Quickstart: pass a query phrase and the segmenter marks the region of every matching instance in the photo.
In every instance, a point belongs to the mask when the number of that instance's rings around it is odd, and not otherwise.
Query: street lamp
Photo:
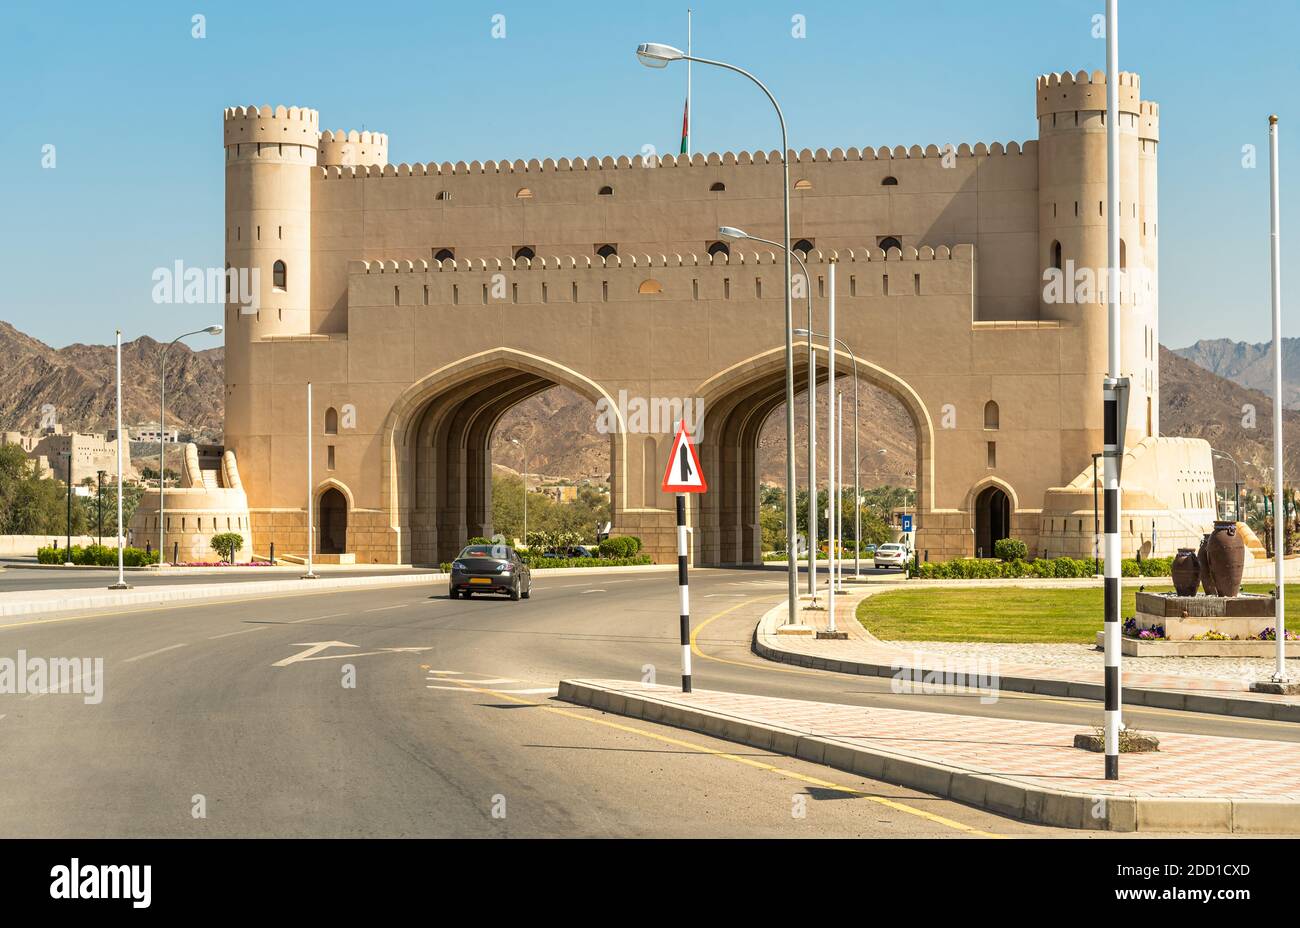
[[[180,335],[163,348],[160,357],[160,392],[159,451],[159,561],[160,567],[165,561],[165,449],[166,437],[165,414],[165,361],[168,350],[178,342],[193,335],[201,334],[220,335],[223,331],[223,326],[218,324]],[[123,438],[119,432],[119,441]]]
[[[67,459],[67,469],[66,473],[67,485],[66,529],[65,566],[73,566],[71,549],[72,493],[72,439],[69,435],[68,442],[69,451],[59,453]]]
[[[519,447],[523,458],[523,538],[524,546],[528,547],[527,527],[527,454],[523,445],[518,439],[512,438],[511,443]]]
[[[845,341],[837,337],[835,342],[848,353],[852,361],[854,381],[854,456],[855,542],[855,579],[860,579],[860,550],[861,546],[860,529],[860,510],[861,504],[860,485],[859,432],[860,422],[858,360],[855,354]],[[810,331],[810,329],[795,329],[795,335],[810,338],[810,347],[812,337],[827,339],[828,335]],[[879,449],[879,453],[884,453],[885,449]],[[827,345],[829,350],[834,350],[832,346]]]
[[[1241,522],[1240,505],[1240,488],[1238,464],[1235,459],[1230,454],[1211,448],[1213,456],[1229,462],[1233,465],[1234,473],[1234,519]]]
[[[106,472],[102,469],[97,471],[97,514],[98,528],[97,545],[102,547],[103,523],[102,496],[103,486],[103,482]]]
[[[809,369],[808,376],[808,470],[809,492],[809,576],[808,589],[812,599],[812,605],[816,605],[816,569],[818,502],[816,470],[816,373],[815,350],[810,337],[808,344]],[[806,338],[813,325],[813,305],[810,278],[805,262],[799,252],[779,243],[751,235],[739,228],[723,226],[718,229],[718,234],[722,237],[734,240],[748,240],[781,249],[798,262],[804,277],[807,306],[807,328],[795,330],[795,334]]]
[[[798,561],[795,549],[796,519],[795,493],[796,485],[794,454],[794,415],[793,411],[794,389],[792,293],[792,264],[786,247],[784,296],[786,411],[786,541],[788,569],[787,584],[788,604],[787,623],[796,624],[798,616]],[[767,87],[751,73],[731,64],[689,55],[674,47],[658,43],[643,43],[637,47],[636,54],[641,63],[652,68],[662,68],[672,61],[684,60],[718,67],[735,72],[751,80],[764,94],[775,109],[782,136],[781,159],[783,171],[783,239],[788,245],[790,238],[790,189],[787,127],[781,107]]]

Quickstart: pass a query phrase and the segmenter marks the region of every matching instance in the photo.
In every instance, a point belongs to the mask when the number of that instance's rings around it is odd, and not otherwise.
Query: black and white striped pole
[[[1119,529],[1121,520],[1121,467],[1127,415],[1128,379],[1121,377],[1120,328],[1120,175],[1118,31],[1117,18],[1118,0],[1106,0],[1107,78],[1107,187],[1108,261],[1107,286],[1108,373],[1103,386],[1104,473],[1104,728],[1105,778],[1110,781],[1119,779],[1119,743],[1122,724],[1121,653],[1121,625],[1120,621],[1122,558]]]
[[[686,507],[686,495],[680,492],[676,497],[676,519],[680,616],[680,640],[682,652],[682,692],[691,693],[691,666],[690,623],[687,542]]]
[[[662,492],[676,494],[676,519],[680,631],[680,642],[682,654],[682,692],[688,693],[692,690],[688,562],[688,536],[686,495],[690,493],[704,493],[708,488],[700,467],[698,456],[684,421],[680,423],[661,485]]]

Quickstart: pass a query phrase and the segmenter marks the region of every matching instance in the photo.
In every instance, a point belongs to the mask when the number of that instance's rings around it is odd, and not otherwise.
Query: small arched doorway
[[[318,548],[318,554],[341,554],[346,552],[348,507],[346,497],[336,488],[330,487],[321,494],[319,502],[319,512],[320,522]]]
[[[1010,501],[1007,493],[997,486],[988,486],[976,497],[975,514],[975,554],[992,558],[995,544],[998,540],[1010,537]]]

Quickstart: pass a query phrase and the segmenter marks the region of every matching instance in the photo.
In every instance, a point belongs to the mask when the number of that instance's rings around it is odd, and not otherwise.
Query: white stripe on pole
[[[694,115],[692,103],[692,63],[688,57],[686,69],[687,75],[686,120],[686,153],[689,159],[693,153],[692,135],[693,131]],[[687,56],[692,55],[692,11],[688,7],[687,48]]]
[[[682,652],[682,692],[688,693],[692,691],[689,604],[687,531],[686,520],[686,494],[678,493],[676,499],[677,543],[680,610],[680,644]],[[689,453],[684,448],[682,454]]]
[[[1274,548],[1276,598],[1275,605],[1276,667],[1273,679],[1277,682],[1286,682],[1284,555],[1286,506],[1283,469],[1282,364],[1280,225],[1280,203],[1278,145],[1278,117],[1272,114],[1269,119],[1270,171],[1270,224],[1273,390],[1274,498]]]
[[[828,297],[828,384],[827,388],[828,408],[827,412],[828,474],[827,540],[828,546],[828,610],[830,618],[829,628],[833,631],[836,602],[835,566],[838,560],[836,550],[837,538],[833,507],[837,498],[836,469],[837,450],[836,445],[836,361],[837,357],[836,340],[836,308],[834,286],[834,261],[829,263],[828,273],[830,285]]]

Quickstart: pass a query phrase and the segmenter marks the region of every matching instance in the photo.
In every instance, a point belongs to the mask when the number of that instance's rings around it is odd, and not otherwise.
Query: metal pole
[[[67,489],[66,522],[67,541],[66,548],[66,564],[73,564],[71,549],[71,514],[72,492],[72,439],[70,435],[68,439],[67,466]]]
[[[100,470],[97,473],[97,546],[102,548],[103,522],[102,497],[104,471]]]
[[[854,560],[855,570],[855,579],[860,579],[861,524],[860,511],[861,506],[860,483],[859,433],[860,427],[859,384],[856,356],[850,351],[854,369],[854,409],[855,413],[854,426],[854,499],[855,556]]]
[[[1120,478],[1120,449],[1126,424],[1119,417],[1121,382],[1119,279],[1119,204],[1120,198],[1119,129],[1118,0],[1106,0],[1107,67],[1107,176],[1108,272],[1107,276],[1108,372],[1103,391],[1104,421],[1105,490],[1104,663],[1105,722],[1104,727],[1105,779],[1119,779],[1119,740],[1122,723],[1121,709],[1120,598],[1121,555],[1119,530],[1121,501]]]
[[[165,424],[165,361],[166,355],[173,342],[163,348],[160,358],[160,406],[159,439],[159,541],[158,551],[160,568],[165,557],[165,441],[166,437]]]
[[[307,428],[306,455],[307,485],[307,556],[307,571],[303,579],[316,579],[313,569],[314,529],[313,522],[313,498],[314,492],[312,446],[312,383],[308,381],[306,394]]]
[[[833,285],[830,290],[828,305],[828,383],[827,390],[828,412],[827,429],[828,453],[828,521],[827,530],[828,552],[828,612],[830,617],[829,630],[834,631],[836,583],[836,566],[839,558],[836,549],[838,539],[833,508],[838,502],[838,491],[836,463],[838,455],[836,436],[836,309]],[[834,274],[834,263],[832,259],[828,272],[829,276]]]
[[[1099,572],[1099,554],[1098,547],[1100,539],[1099,507],[1098,500],[1098,481],[1097,476],[1099,454],[1092,453],[1093,476],[1094,520],[1093,552],[1094,556],[1094,576]]]
[[[811,327],[810,323],[809,348],[809,387],[808,466],[809,500],[808,509],[809,517],[808,540],[808,586],[813,606],[817,604],[817,564],[818,520],[819,508],[816,458],[816,352],[812,342]],[[807,276],[805,272],[805,282],[808,287]],[[809,313],[811,317],[811,303]]]
[[[842,497],[843,485],[843,421],[844,417],[843,402],[843,391],[837,393],[837,429],[835,439],[837,447],[836,468],[836,495],[835,504],[836,538],[842,549],[843,541]],[[836,568],[835,581],[838,592],[843,592],[843,558],[841,550],[836,559]],[[833,622],[830,629],[834,631]]]
[[[693,155],[692,131],[693,125],[692,90],[692,64],[690,58],[692,51],[692,10],[688,8],[687,43],[687,60],[686,64],[687,76],[686,117],[685,132],[686,152],[688,159]]]
[[[1285,597],[1284,574],[1285,537],[1284,532],[1285,504],[1280,509],[1276,502],[1283,499],[1283,407],[1282,400],[1280,204],[1278,143],[1278,117],[1272,114],[1269,119],[1270,170],[1270,228],[1273,378],[1273,437],[1275,498],[1273,524],[1274,529],[1276,665],[1273,681],[1285,682],[1287,678],[1285,662]]]
[[[691,678],[691,661],[687,543],[686,510],[686,495],[680,492],[676,497],[676,515],[678,570],[680,607],[680,639],[682,658],[682,692],[690,693],[692,689]]]
[[[118,576],[117,583],[112,585],[109,589],[129,589],[124,579],[124,554],[125,534],[123,524],[123,446],[124,436],[122,414],[121,359],[121,329],[116,331],[116,423],[117,433],[116,450],[117,488],[117,518],[116,529],[118,553]]]

